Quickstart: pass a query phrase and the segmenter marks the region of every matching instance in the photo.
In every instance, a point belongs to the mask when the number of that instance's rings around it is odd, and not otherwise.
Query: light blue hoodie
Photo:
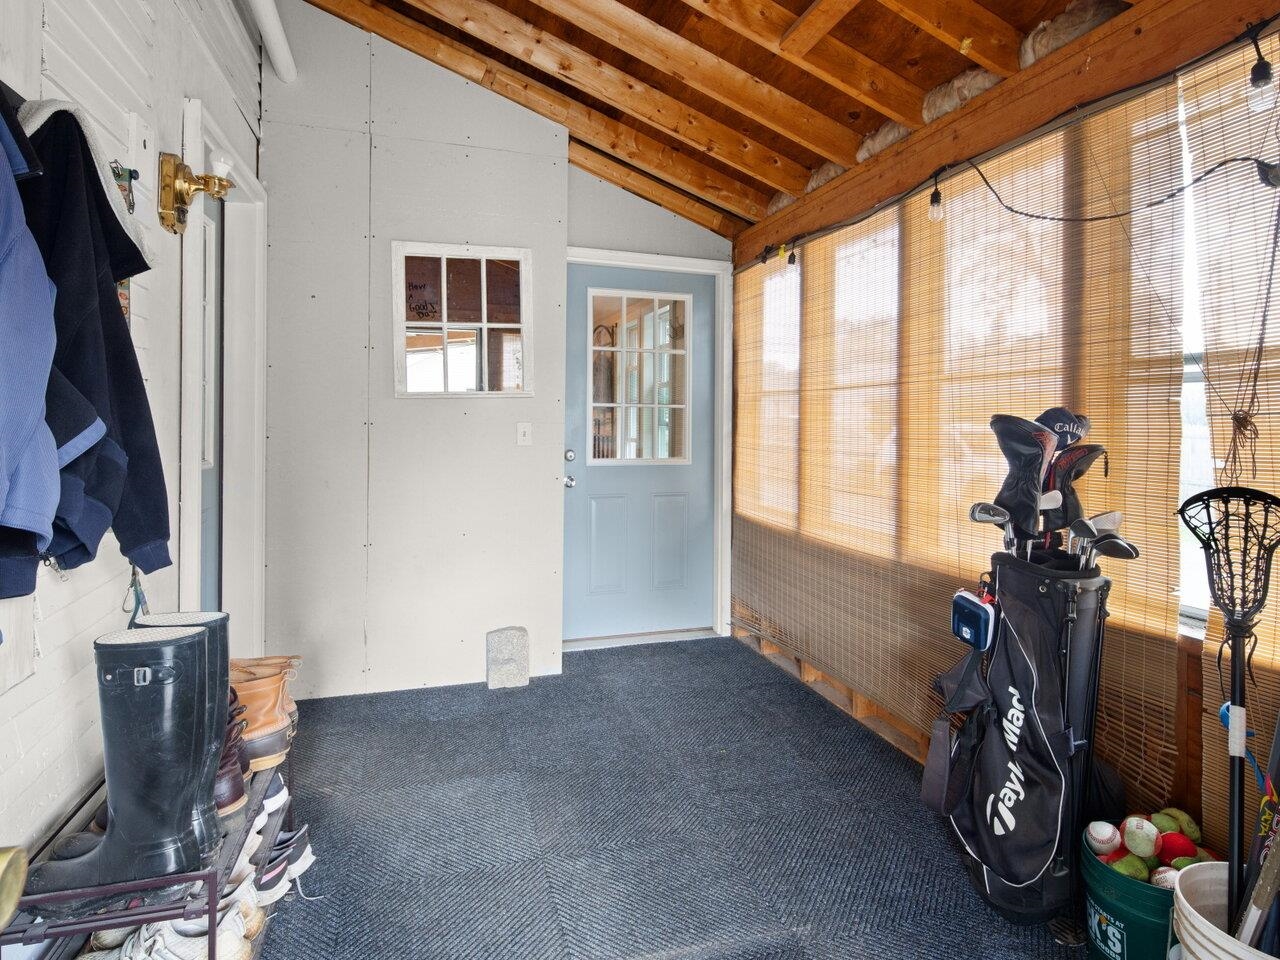
[[[36,549],[43,552],[49,545],[60,491],[58,454],[52,434],[45,420],[45,396],[55,344],[53,309],[54,290],[35,240],[27,227],[22,204],[7,154],[0,149],[0,526],[35,534]]]

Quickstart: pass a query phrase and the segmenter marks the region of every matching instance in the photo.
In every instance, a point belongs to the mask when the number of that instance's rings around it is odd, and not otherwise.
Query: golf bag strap
[[[944,699],[944,715],[941,719],[946,719],[946,715],[957,713],[966,713],[990,699],[990,695],[979,669],[981,665],[983,654],[975,650],[945,673],[938,676],[933,683],[934,690]]]
[[[932,724],[930,744],[922,779],[921,798],[925,805],[945,815],[952,813],[968,792],[985,726],[984,717],[991,704],[990,696],[979,670],[982,660],[981,652],[973,651],[969,656],[934,681],[934,689],[945,699],[943,712]],[[950,714],[962,712],[969,714],[953,743]]]
[[[931,740],[922,779],[921,798],[926,806],[944,815],[950,816],[969,793],[980,748],[987,728],[986,716],[991,704],[984,704],[969,714],[953,742],[949,717],[943,716],[934,721],[931,731]]]

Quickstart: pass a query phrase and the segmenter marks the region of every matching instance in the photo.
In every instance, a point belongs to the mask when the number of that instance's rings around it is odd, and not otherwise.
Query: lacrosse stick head
[[[1229,486],[1212,489],[1189,497],[1178,510],[1182,521],[1204,549],[1212,599],[1227,621],[1239,626],[1253,625],[1266,602],[1273,554],[1280,542],[1280,497],[1248,487]]]

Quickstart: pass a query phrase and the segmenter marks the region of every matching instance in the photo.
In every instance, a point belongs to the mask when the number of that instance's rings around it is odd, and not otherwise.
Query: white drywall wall
[[[729,240],[578,168],[569,168],[568,240],[571,246],[719,260],[731,260],[732,245]]]
[[[567,164],[565,130],[378,38],[365,34],[301,2],[285,2],[281,11],[298,63],[300,80],[287,86],[265,75],[262,178],[272,196],[268,219],[268,651],[304,654],[298,695],[327,695],[484,680],[485,635],[513,622],[530,629],[533,673],[559,672],[561,628],[563,390]],[[532,301],[525,309],[533,397],[394,398],[390,246],[394,239],[532,248]],[[516,447],[516,423],[533,423],[533,445]]]
[[[78,100],[96,121],[106,152],[141,172],[135,187],[137,217],[146,228],[154,259],[153,269],[132,281],[132,329],[149,395],[166,472],[171,518],[176,518],[179,397],[180,240],[160,229],[155,211],[156,149],[180,151],[184,97],[198,98],[244,157],[256,155],[257,103],[244,79],[244,64],[256,62],[257,52],[244,35],[237,60],[241,82],[233,85],[204,43],[206,21],[192,0],[4,0],[0,5],[0,77],[24,96]],[[6,631],[6,645],[39,642],[34,674],[0,695],[0,843],[35,844],[101,776],[101,745],[92,643],[99,634],[124,627],[128,617],[121,609],[130,570],[109,535],[96,561],[61,578],[41,570],[35,603],[30,599],[0,601],[0,624]],[[176,568],[148,577],[147,590],[154,609],[171,609],[176,600]],[[224,48],[235,37],[234,26],[218,17]],[[176,526],[170,548],[177,555]]]

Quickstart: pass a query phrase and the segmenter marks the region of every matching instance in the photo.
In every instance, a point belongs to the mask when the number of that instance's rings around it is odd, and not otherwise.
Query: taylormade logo
[[[1016,825],[1013,809],[1014,805],[1026,796],[1025,775],[1017,761],[1011,759],[1008,763],[1009,776],[1000,791],[989,796],[986,808],[986,819],[996,836],[1002,836],[1012,831]],[[1002,722],[1003,735],[1011,752],[1017,751],[1025,721],[1025,711],[1021,703],[1019,691],[1010,685],[1011,704]]]
[[[1011,752],[1016,752],[1025,720],[1025,711],[1021,703],[1019,691],[1011,685],[1008,690],[1011,695],[1011,703],[1002,723],[1004,738]]]

